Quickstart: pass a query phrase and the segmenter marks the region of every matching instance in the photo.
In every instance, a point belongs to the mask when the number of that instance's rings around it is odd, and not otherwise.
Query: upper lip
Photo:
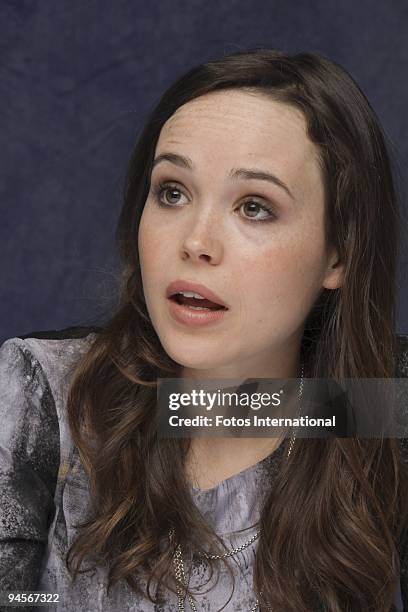
[[[195,292],[201,295],[202,297],[207,299],[226,308],[228,308],[227,304],[215,293],[205,286],[205,285],[193,282],[181,280],[176,280],[169,284],[166,290],[166,297],[169,297],[177,293],[184,291],[190,291]]]

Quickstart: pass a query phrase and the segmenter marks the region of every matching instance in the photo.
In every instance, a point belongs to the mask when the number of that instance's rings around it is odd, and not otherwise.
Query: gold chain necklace
[[[173,560],[175,574],[178,584],[177,588],[178,602],[178,608],[179,612],[185,612],[185,606],[186,588],[188,584],[184,564],[180,543],[176,548]],[[200,553],[204,558],[214,560],[230,557],[245,549],[260,537],[260,529],[253,536],[241,545],[220,555],[215,555],[204,553]],[[300,402],[302,396],[304,379],[304,365],[302,362],[301,371],[301,378],[298,395],[298,400],[299,404],[298,417],[301,411]],[[290,438],[289,448],[287,454],[288,458],[293,448],[296,436],[295,431]],[[192,612],[198,612],[192,596],[188,595],[188,599]],[[249,612],[255,612],[259,607],[259,601],[257,597],[254,605]],[[169,538],[171,542],[174,539],[175,535],[174,527],[169,530]]]
[[[173,560],[175,570],[175,574],[178,581],[180,583],[186,587],[187,583],[181,549],[180,545],[178,545]],[[202,556],[208,559],[220,559],[232,556],[250,546],[260,535],[259,529],[250,539],[243,544],[221,555],[209,555],[205,553],[201,553]],[[178,609],[180,612],[184,612],[185,610],[183,593],[185,589],[184,589],[179,585],[177,589],[178,597]],[[192,612],[198,612],[192,597],[188,594],[188,598]],[[256,600],[255,604],[250,612],[255,612],[258,606],[258,600]],[[174,538],[174,531],[173,528],[170,532],[170,538]]]

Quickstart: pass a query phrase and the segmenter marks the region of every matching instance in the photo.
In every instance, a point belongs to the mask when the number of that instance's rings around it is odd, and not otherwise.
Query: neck
[[[187,479],[195,486],[201,488],[211,488],[223,480],[262,460],[277,449],[283,440],[283,434],[278,438],[270,438],[213,437],[193,437],[186,463]],[[184,367],[182,373],[182,378],[191,378],[195,380],[201,380],[217,378],[241,379],[256,378],[272,378],[283,379],[300,377],[301,367],[299,346],[286,346],[286,351],[278,351],[274,354],[259,355],[250,359],[244,359],[212,369],[195,369]],[[284,410],[287,415],[289,406],[286,405]]]
[[[223,480],[257,463],[268,456],[278,448],[282,442],[283,438],[203,438],[197,437],[191,439],[191,444],[187,460],[187,478],[192,485],[201,489],[206,489],[214,487]]]
[[[241,358],[229,363],[219,364],[213,367],[197,369],[198,368],[182,367],[181,374],[181,378],[202,379],[216,379],[220,378],[231,379],[262,378],[297,378],[300,374],[300,347],[297,345],[292,347],[286,347],[285,351],[280,351],[264,353],[246,358]]]

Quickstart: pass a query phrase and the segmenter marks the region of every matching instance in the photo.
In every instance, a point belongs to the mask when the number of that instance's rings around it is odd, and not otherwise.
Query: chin
[[[197,343],[191,342],[189,347],[187,342],[181,342],[176,345],[174,342],[170,342],[162,341],[162,345],[167,354],[177,363],[181,366],[187,368],[201,370],[210,370],[224,365],[226,359],[220,359],[220,349],[215,347],[211,349],[205,348]]]
[[[218,367],[218,364],[208,356],[190,354],[186,354],[184,351],[181,355],[180,351],[175,351],[171,353],[167,351],[170,356],[173,360],[183,367],[196,370],[209,370]]]

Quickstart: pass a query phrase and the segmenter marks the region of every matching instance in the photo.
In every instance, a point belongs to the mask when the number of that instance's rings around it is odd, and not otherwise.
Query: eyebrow
[[[273,183],[281,188],[294,200],[296,199],[287,185],[278,177],[275,174],[258,169],[253,169],[237,168],[231,170],[229,174],[232,179],[246,179],[261,180]],[[185,156],[178,154],[168,152],[170,153],[162,153],[153,160],[152,169],[157,166],[160,162],[167,161],[173,164],[186,169],[194,170],[194,165],[191,159]]]

